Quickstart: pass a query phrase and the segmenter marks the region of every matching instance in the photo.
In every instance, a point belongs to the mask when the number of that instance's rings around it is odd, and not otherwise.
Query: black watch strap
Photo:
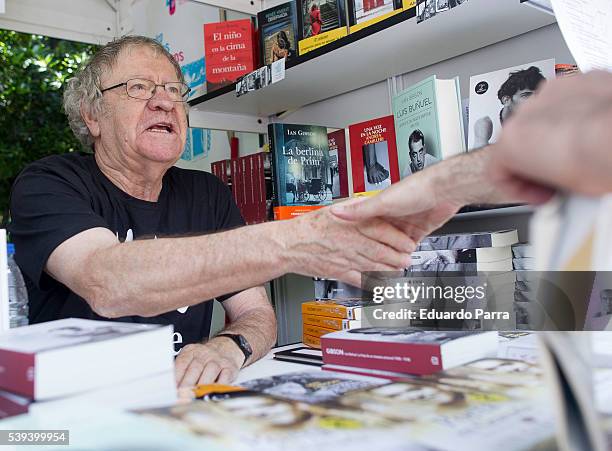
[[[243,365],[253,353],[252,349],[245,337],[240,334],[220,333],[215,337],[226,337],[232,339],[242,352],[244,354],[244,358]]]

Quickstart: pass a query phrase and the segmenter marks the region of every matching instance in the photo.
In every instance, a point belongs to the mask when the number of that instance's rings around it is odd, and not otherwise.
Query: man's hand
[[[440,195],[435,179],[435,165],[430,169],[416,173],[391,186],[376,196],[362,200],[344,202],[331,208],[332,212],[337,216],[346,220],[359,221],[386,220],[404,233],[410,243],[417,243],[450,219],[464,203],[449,196],[445,197]]]
[[[244,354],[230,338],[224,337],[210,339],[206,344],[192,344],[184,346],[175,361],[175,377],[178,387],[192,387],[198,384],[206,384],[215,383],[229,384],[235,380],[244,360]]]
[[[512,196],[523,198],[531,202],[539,203],[548,199],[556,189],[590,195],[599,195],[612,191],[612,74],[605,72],[592,72],[588,74],[547,82],[531,101],[525,103],[505,124],[498,141],[491,149],[491,164],[487,171],[492,182]]]
[[[410,264],[410,255],[415,248],[415,242],[408,234],[387,220],[377,218],[366,221],[348,221],[334,215],[329,208],[324,208],[288,221],[279,222],[280,234],[280,241],[283,245],[285,257],[289,271],[305,275],[334,278],[359,287],[361,281],[361,271],[395,271],[404,268]]]

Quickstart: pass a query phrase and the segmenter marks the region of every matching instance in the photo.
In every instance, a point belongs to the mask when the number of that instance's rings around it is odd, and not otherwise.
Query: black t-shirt
[[[209,233],[241,226],[244,222],[229,190],[214,176],[208,173],[171,167],[164,176],[162,189],[157,202],[150,202],[131,197],[108,180],[97,166],[93,155],[76,153],[46,157],[28,166],[18,177],[13,187],[11,197],[11,223],[9,227],[16,249],[15,257],[28,287],[30,322],[35,323],[70,317],[109,320],[96,314],[83,299],[43,271],[51,252],[64,241],[81,232],[96,227],[108,228],[122,242],[127,240]],[[201,341],[209,336],[213,305],[210,301],[149,318],[134,316],[118,318],[117,321],[147,323],[174,324],[176,348]],[[218,298],[221,302],[232,294]]]

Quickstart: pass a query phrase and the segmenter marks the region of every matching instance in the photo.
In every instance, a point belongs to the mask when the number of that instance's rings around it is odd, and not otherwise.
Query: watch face
[[[239,340],[241,349],[249,356],[252,354],[252,349],[250,345],[246,339],[241,335],[237,335],[238,339]]]

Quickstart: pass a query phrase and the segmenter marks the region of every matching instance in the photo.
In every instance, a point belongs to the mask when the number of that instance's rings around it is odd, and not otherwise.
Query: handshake
[[[388,217],[381,215],[378,207],[370,213],[362,208],[379,199],[355,199],[321,209],[303,216],[276,224],[281,230],[279,235],[289,262],[290,272],[317,277],[333,278],[354,286],[361,286],[361,273],[368,271],[395,271],[402,270],[411,265],[411,256],[419,241],[446,222],[461,206],[457,204],[445,203],[429,208],[424,204],[417,202],[416,206],[418,211],[414,214],[398,217]]]

